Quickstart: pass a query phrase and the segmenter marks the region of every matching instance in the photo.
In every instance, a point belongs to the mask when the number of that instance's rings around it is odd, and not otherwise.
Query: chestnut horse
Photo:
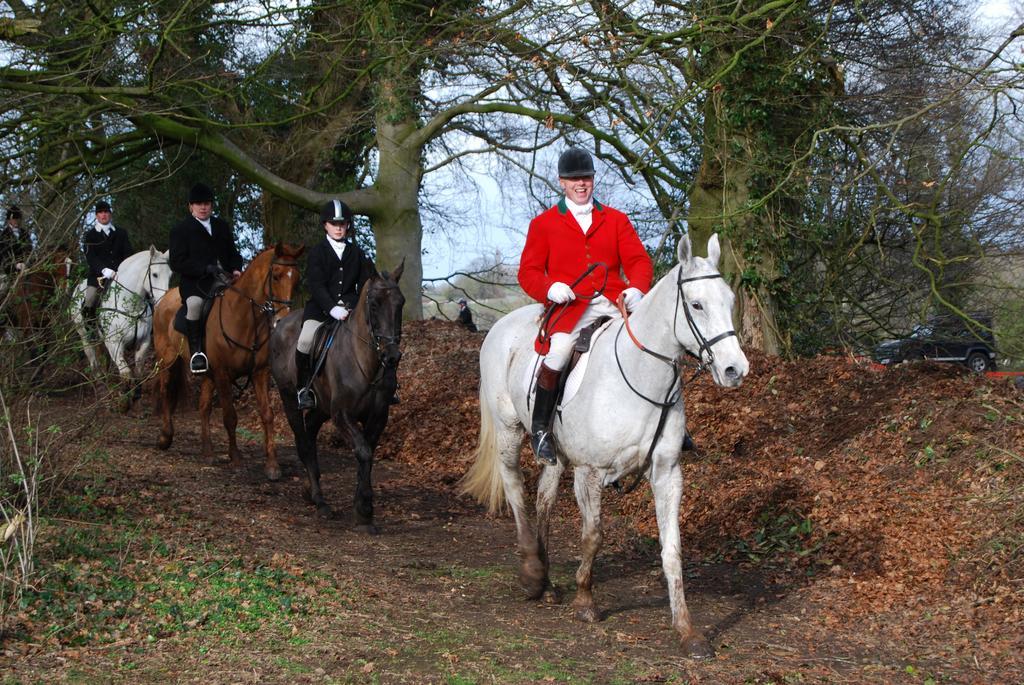
[[[404,267],[404,262],[391,273],[375,274],[362,286],[357,306],[344,322],[329,323],[333,342],[327,351],[323,372],[313,383],[318,400],[317,407],[304,413],[298,407],[296,392],[295,345],[302,323],[301,311],[284,318],[271,337],[272,373],[281,396],[284,410],[295,437],[296,449],[308,475],[304,494],[317,508],[317,515],[326,518],[332,517],[332,511],[322,495],[316,443],[320,428],[329,418],[353,447],[358,465],[354,509],[354,522],[357,530],[369,533],[378,532],[374,523],[371,473],[375,448],[388,422],[390,405],[397,383],[397,369],[401,356],[400,347],[402,312],[405,300],[397,284]]]
[[[305,251],[303,246],[279,243],[256,256],[238,279],[215,298],[205,326],[205,351],[209,361],[209,371],[202,376],[199,408],[201,423],[202,456],[211,461],[213,457],[209,426],[214,388],[218,395],[229,443],[228,454],[231,466],[241,466],[241,459],[236,440],[237,414],[234,405],[234,379],[251,376],[264,433],[265,473],[269,480],[278,480],[281,475],[274,441],[273,418],[269,397],[269,339],[276,322],[290,311],[294,291],[299,281],[298,257]],[[167,450],[172,443],[174,432],[172,415],[176,407],[180,388],[188,374],[188,345],[184,336],[174,328],[174,318],[182,303],[178,288],[172,288],[158,303],[154,312],[154,347],[158,369],[159,393],[163,423],[158,446]]]

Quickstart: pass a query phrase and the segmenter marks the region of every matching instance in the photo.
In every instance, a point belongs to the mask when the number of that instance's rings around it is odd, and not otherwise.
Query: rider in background
[[[88,269],[86,290],[82,307],[83,318],[86,326],[94,335],[98,334],[97,313],[101,290],[109,286],[115,279],[117,270],[122,261],[133,253],[127,232],[123,229],[114,226],[111,220],[112,216],[111,205],[102,199],[95,204],[95,222],[92,228],[86,231],[83,238],[83,250]]]
[[[322,206],[320,217],[325,237],[309,251],[305,275],[306,285],[311,297],[303,312],[301,329],[297,341],[295,359],[297,372],[298,406],[301,410],[316,408],[316,397],[311,385],[311,367],[310,354],[317,328],[326,320],[344,321],[357,303],[361,287],[375,272],[374,265],[355,242],[349,239],[353,216],[349,206],[335,198]]]
[[[184,219],[173,227],[170,234],[169,259],[170,268],[180,276],[179,292],[186,308],[186,325],[190,354],[190,370],[194,375],[208,372],[208,360],[202,350],[203,333],[201,315],[204,298],[209,297],[221,275],[227,272],[232,282],[240,276],[243,261],[235,243],[232,227],[224,220],[213,216],[214,192],[203,183],[197,183],[189,190],[188,201],[189,218]]]
[[[21,226],[22,213],[19,207],[14,204],[7,209],[3,227],[0,231],[0,279],[6,281],[13,278],[16,274],[24,269],[26,261],[33,248],[31,240],[27,230]]]
[[[585,149],[574,147],[565,151],[558,160],[559,184],[565,194],[558,203],[532,220],[520,261],[518,279],[525,292],[541,303],[564,305],[552,316],[547,339],[538,339],[535,350],[544,356],[538,374],[531,426],[531,445],[538,460],[550,464],[557,463],[550,432],[560,376],[569,359],[576,333],[602,316],[618,316],[615,299],[623,293],[627,310],[632,311],[652,285],[653,265],[633,226],[625,214],[593,199],[595,169],[591,155]],[[603,263],[578,284],[571,286],[594,263]]]

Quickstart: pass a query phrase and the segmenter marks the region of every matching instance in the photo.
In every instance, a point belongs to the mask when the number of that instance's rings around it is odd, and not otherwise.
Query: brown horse
[[[209,425],[214,388],[218,394],[229,442],[228,453],[231,466],[241,466],[241,460],[236,441],[237,414],[234,405],[233,380],[250,375],[254,387],[265,440],[265,472],[268,479],[277,481],[282,474],[277,461],[269,393],[268,340],[277,320],[288,313],[299,277],[298,259],[305,247],[279,243],[256,256],[239,278],[215,299],[206,322],[205,347],[210,369],[202,378],[199,408],[201,421],[202,457],[212,460],[213,454]],[[174,329],[173,320],[181,304],[179,289],[173,288],[161,299],[154,312],[154,348],[157,360],[159,391],[163,424],[158,446],[165,450],[172,444],[174,432],[172,416],[177,404],[180,387],[187,376],[188,345],[184,336]]]
[[[72,262],[69,251],[63,247],[58,247],[39,259],[32,259],[28,262],[24,271],[10,278],[12,290],[6,299],[10,306],[10,318],[13,326],[28,332],[46,328],[48,323],[59,309],[57,300],[61,294],[66,294]]]
[[[29,258],[23,271],[7,276],[4,292],[0,293],[0,320],[17,339],[21,348],[27,351],[34,367],[33,378],[42,370],[40,363],[54,351],[60,349],[60,335],[68,326],[55,325],[57,318],[66,312],[69,301],[69,276],[72,266],[71,251],[59,245],[43,254],[38,248]]]

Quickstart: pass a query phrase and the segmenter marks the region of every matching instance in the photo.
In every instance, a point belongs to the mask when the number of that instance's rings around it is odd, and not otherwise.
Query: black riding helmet
[[[338,199],[334,199],[327,202],[322,206],[320,214],[321,222],[331,222],[336,223],[345,222],[351,226],[353,222],[353,214],[351,210],[345,203]]]
[[[579,147],[571,147],[560,155],[558,162],[558,177],[567,179],[593,177],[595,173],[593,161],[589,152]]]
[[[188,203],[192,204],[208,202],[214,202],[214,194],[211,188],[201,182],[193,185],[189,192],[188,199]]]

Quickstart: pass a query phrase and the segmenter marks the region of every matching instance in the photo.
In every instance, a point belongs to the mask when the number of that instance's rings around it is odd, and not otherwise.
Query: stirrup
[[[317,404],[317,400],[316,395],[312,388],[308,387],[303,387],[298,390],[297,395],[298,408],[301,410],[307,410],[316,408]]]
[[[531,436],[531,445],[537,462],[543,465],[553,465],[557,464],[557,460],[552,443],[550,431],[542,430],[535,433]]]
[[[196,374],[205,374],[208,370],[208,360],[204,352],[196,352],[191,356],[189,364],[191,373]]]

